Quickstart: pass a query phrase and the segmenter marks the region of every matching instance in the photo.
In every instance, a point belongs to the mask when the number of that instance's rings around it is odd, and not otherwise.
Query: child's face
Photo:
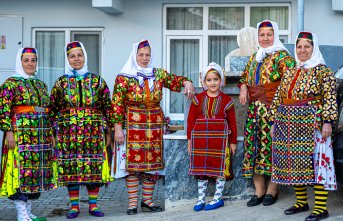
[[[213,93],[217,93],[220,89],[221,81],[222,81],[218,73],[214,72],[210,72],[206,74],[205,80],[205,84],[209,91]]]

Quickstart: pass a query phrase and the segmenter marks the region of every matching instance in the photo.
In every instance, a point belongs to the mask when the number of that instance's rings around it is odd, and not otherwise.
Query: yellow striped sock
[[[307,204],[307,186],[303,185],[294,185],[294,188],[297,200],[294,206],[294,207],[298,208],[303,207]]]
[[[324,186],[322,185],[314,185],[315,201],[315,205],[312,213],[315,214],[319,214],[324,213],[325,210],[327,210],[326,203],[327,205],[328,191],[326,190],[324,190]]]

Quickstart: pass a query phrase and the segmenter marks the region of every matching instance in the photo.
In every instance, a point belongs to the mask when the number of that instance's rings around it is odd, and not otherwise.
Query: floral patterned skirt
[[[1,182],[1,196],[11,196],[17,193],[37,193],[55,189],[54,169],[55,163],[53,158],[52,135],[52,130],[50,126],[49,117],[48,113],[42,112],[32,112],[28,113],[18,113],[13,116],[12,121],[15,139],[18,143],[14,149],[8,149],[4,143],[2,150],[2,170],[0,182]]]
[[[107,156],[104,128],[105,129],[103,117],[101,111],[89,108],[71,108],[60,111],[58,120],[57,143],[58,185],[75,184],[105,183],[110,181],[110,171]]]
[[[163,141],[163,113],[161,107],[143,109],[138,107],[127,107],[127,124],[126,146],[127,150],[126,163],[126,171],[132,171],[141,172],[157,170],[164,169],[162,139]]]

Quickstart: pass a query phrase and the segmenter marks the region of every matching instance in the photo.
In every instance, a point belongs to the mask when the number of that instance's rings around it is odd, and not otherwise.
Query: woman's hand
[[[10,149],[14,149],[16,145],[15,138],[14,140],[14,135],[12,131],[7,131],[5,135],[7,137],[5,138],[6,146]]]
[[[242,105],[245,105],[246,101],[247,103],[248,95],[248,89],[246,84],[242,84],[240,88],[240,91],[239,100]]]
[[[323,139],[328,137],[331,136],[332,132],[332,127],[331,123],[324,123],[322,127],[322,133],[321,131],[322,137]]]
[[[237,145],[235,144],[231,144],[229,145],[230,149],[230,150],[232,154],[232,156],[235,155],[237,147]]]
[[[123,132],[122,125],[115,125],[115,139],[114,137],[115,142],[120,143],[118,144],[123,144],[124,142],[125,137]]]
[[[184,92],[185,96],[187,93],[188,98],[191,99],[195,96],[195,90],[193,85],[192,82],[188,81],[185,81],[183,84],[184,88],[185,86]]]
[[[191,150],[191,140],[188,140],[188,154],[190,154]]]
[[[273,139],[274,135],[274,125],[275,124],[271,125],[270,130],[270,134]]]

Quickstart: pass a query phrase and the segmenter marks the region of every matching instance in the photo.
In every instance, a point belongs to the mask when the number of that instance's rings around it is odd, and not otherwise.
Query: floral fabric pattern
[[[88,73],[81,77],[73,76],[63,76],[58,79],[55,84],[50,95],[51,103],[51,116],[54,121],[55,132],[57,135],[57,150],[58,180],[60,185],[73,184],[98,183],[105,183],[110,181],[110,169],[107,157],[108,155],[106,148],[104,131],[113,126],[112,120],[110,117],[110,109],[111,103],[110,96],[110,92],[104,80],[96,74]]]
[[[18,108],[26,106],[42,107],[43,111],[49,105],[49,98],[46,86],[43,82],[35,78],[26,79],[19,77],[11,77],[4,82],[0,88],[0,129],[5,132],[12,130],[17,144],[14,149],[9,149],[4,143],[2,148],[1,171],[2,169],[0,195],[10,197],[17,193],[17,189],[25,193],[36,193],[49,190],[54,188],[52,147],[51,143],[52,135],[48,114],[45,112],[27,112],[15,113],[13,108]]]
[[[254,173],[262,175],[271,175],[272,170],[271,165],[272,165],[271,152],[272,140],[270,134],[270,127],[268,123],[269,118],[268,114],[269,108],[270,107],[258,100],[254,101],[250,100],[248,105],[247,117],[244,135],[244,147],[243,176],[248,178],[252,177]],[[276,82],[280,81],[286,71],[295,65],[294,59],[285,51],[278,51],[268,55],[259,64],[256,60],[256,53],[251,56],[245,69],[242,74],[240,81],[240,85],[245,84],[248,86],[253,86]]]
[[[179,92],[185,81],[190,81],[188,78],[168,73],[165,69],[155,68],[153,70],[154,75],[153,90],[151,91],[147,91],[146,87],[140,85],[138,79],[130,75],[120,74],[116,77],[113,93],[111,114],[114,121],[113,123],[122,125],[127,123],[127,111],[129,107],[144,111],[149,108],[155,108],[160,109],[160,102],[162,98],[162,91],[163,87],[169,88],[171,91]],[[124,144],[116,145],[116,159],[112,159],[113,168],[116,167],[116,172],[111,174],[113,177],[118,178],[124,177],[130,174],[134,174],[143,177],[137,173],[144,172],[149,178],[149,180],[156,180],[160,175],[164,175],[163,166],[164,153],[162,145],[162,138],[157,143],[156,139],[156,136],[162,136],[162,128],[157,130],[148,130],[146,134],[142,136],[138,133],[131,132],[130,135],[127,130],[123,130],[126,137]],[[157,161],[161,161],[155,165],[161,165],[150,172],[150,168],[144,171],[127,171],[127,160],[132,160],[133,155],[127,151],[133,147],[134,143],[129,144],[128,139],[128,135],[136,139],[139,139],[141,143],[146,142],[148,138],[156,141],[156,147],[160,147],[160,151],[157,155],[151,153],[150,156]],[[162,120],[154,119],[158,124],[151,123],[150,128],[156,128],[163,124],[163,115],[158,115]],[[143,167],[149,162],[140,156],[141,167],[137,163],[135,168]],[[137,114],[132,114],[130,121],[139,120],[141,115]],[[149,154],[146,156],[149,158]]]

